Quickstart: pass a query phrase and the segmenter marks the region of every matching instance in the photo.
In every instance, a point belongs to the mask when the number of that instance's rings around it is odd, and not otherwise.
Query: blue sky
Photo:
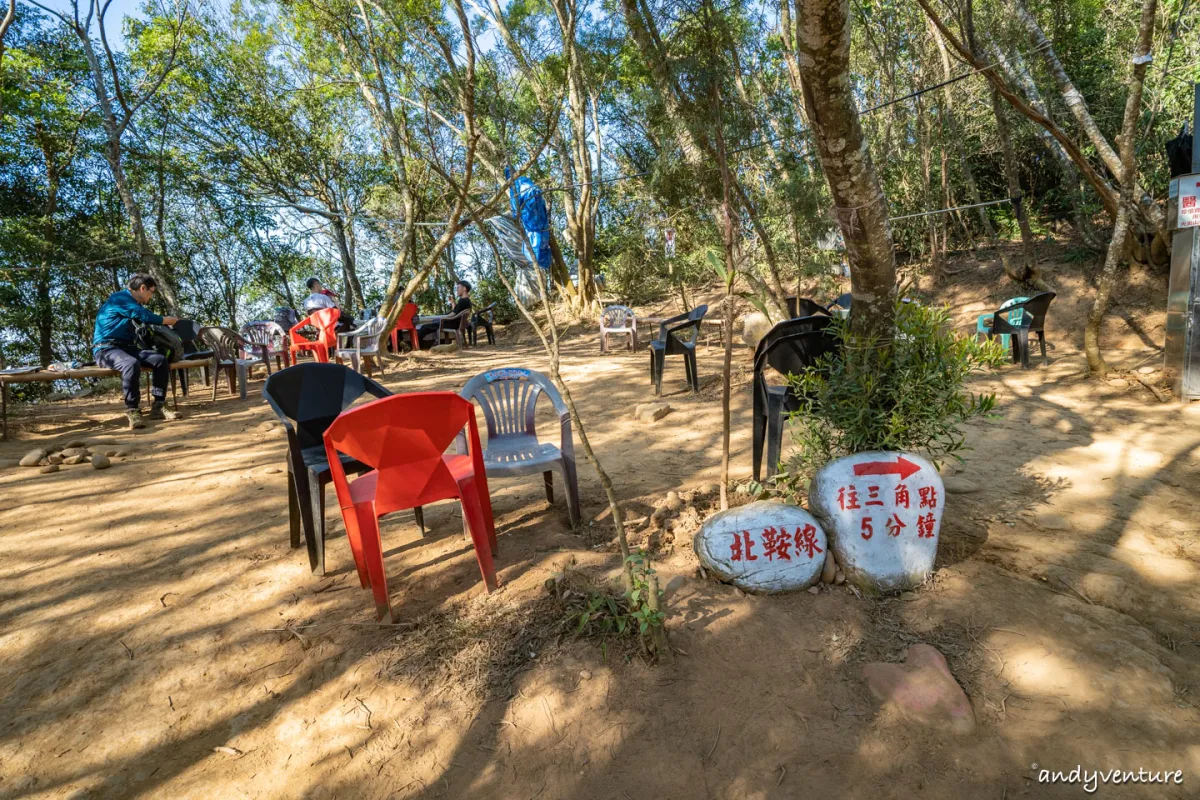
[[[113,0],[107,11],[105,28],[108,40],[115,50],[124,50],[124,43],[121,33],[123,19],[127,16],[144,17],[140,10],[143,0]],[[70,0],[39,0],[44,6],[70,15],[72,11],[72,5]],[[79,0],[81,18],[86,12],[86,8],[90,0]]]

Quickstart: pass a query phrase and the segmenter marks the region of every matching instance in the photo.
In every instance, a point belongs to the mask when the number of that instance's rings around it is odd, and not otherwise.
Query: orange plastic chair
[[[418,310],[417,305],[410,302],[404,306],[391,333],[392,352],[398,355],[398,332],[406,330],[410,332],[412,349],[415,351],[420,349],[417,329],[414,320]]]
[[[343,412],[324,433],[324,442],[338,501],[362,587],[372,589],[379,620],[390,623],[392,618],[378,519],[387,514],[449,499],[459,499],[487,590],[491,593],[497,586],[494,564],[497,542],[479,435],[472,403],[450,391],[392,395]],[[339,452],[368,467],[372,470],[348,483]],[[449,455],[445,452],[466,427],[469,452]]]
[[[290,343],[289,352],[293,363],[297,363],[299,352],[312,351],[317,361],[328,364],[330,352],[336,350],[337,344],[336,326],[341,312],[335,308],[324,308],[313,312],[290,329]],[[317,340],[310,340],[301,335],[301,329],[310,325],[318,329]]]

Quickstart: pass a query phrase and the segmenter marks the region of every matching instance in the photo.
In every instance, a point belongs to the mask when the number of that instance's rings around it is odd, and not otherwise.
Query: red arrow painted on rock
[[[900,456],[896,462],[876,461],[862,463],[854,465],[854,472],[855,476],[898,474],[901,481],[921,470],[920,466]]]

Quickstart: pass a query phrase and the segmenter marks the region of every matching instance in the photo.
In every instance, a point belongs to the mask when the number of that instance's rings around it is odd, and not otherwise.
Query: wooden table
[[[83,367],[78,369],[62,370],[38,370],[33,372],[0,374],[0,433],[0,440],[7,440],[7,397],[9,384],[51,382],[58,380],[115,377],[121,374],[115,370],[99,367]],[[215,366],[213,357],[193,360],[182,360],[170,364],[172,396],[173,403],[177,409],[177,398],[175,392],[175,373],[185,370],[200,368],[204,369],[207,383],[207,371]],[[216,388],[215,375],[211,381],[215,400]],[[186,372],[184,372],[184,394],[187,395]],[[149,368],[143,367],[143,374],[153,372]]]

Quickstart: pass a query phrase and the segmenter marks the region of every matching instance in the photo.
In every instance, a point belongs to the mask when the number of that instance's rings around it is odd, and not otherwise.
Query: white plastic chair
[[[600,336],[601,352],[608,352],[607,338],[609,334],[629,334],[629,350],[636,352],[637,346],[636,314],[627,306],[613,305],[605,307],[600,317]]]
[[[383,360],[379,356],[380,346],[386,325],[386,318],[377,316],[369,320],[355,330],[342,334],[338,334],[338,345],[335,358],[339,364],[345,359],[349,359],[353,370],[360,373],[364,357],[368,357],[379,366],[382,375],[385,370]],[[370,375],[370,362],[368,362],[368,375]]]

